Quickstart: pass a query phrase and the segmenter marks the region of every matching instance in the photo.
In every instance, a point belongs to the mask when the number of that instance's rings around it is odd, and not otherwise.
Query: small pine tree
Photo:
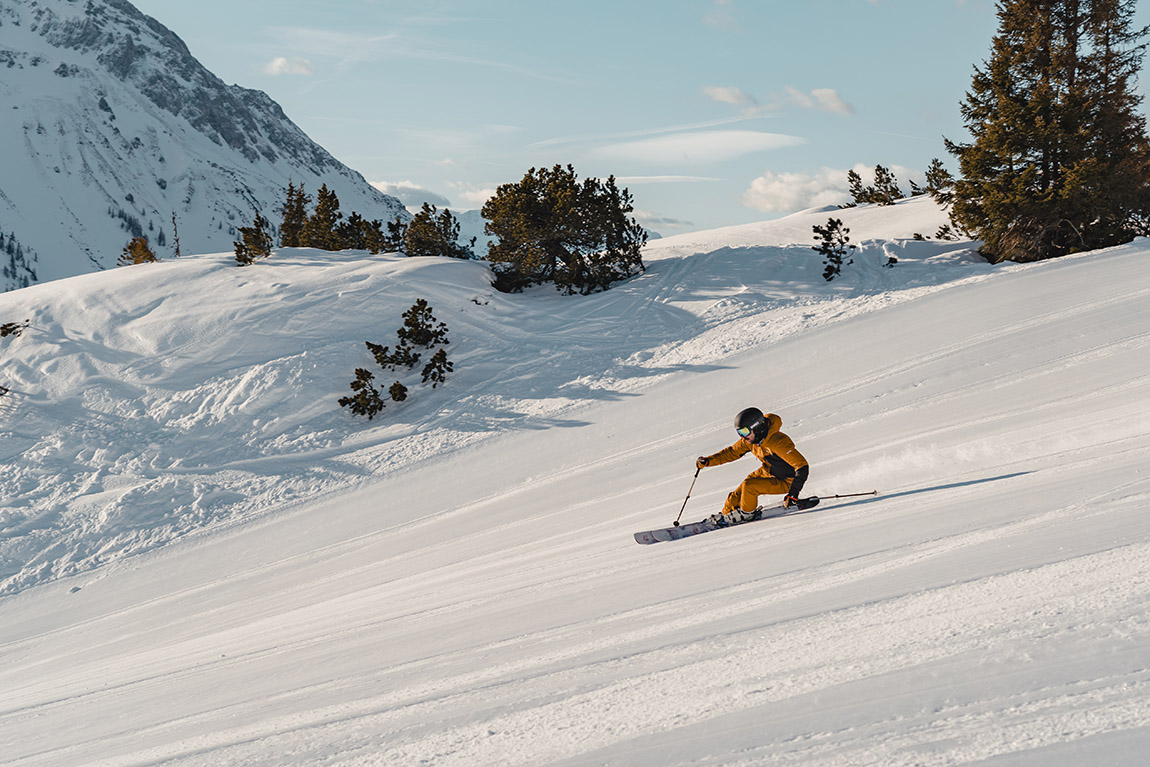
[[[440,347],[422,371],[422,379],[423,383],[431,382],[433,388],[445,381],[446,373],[453,371],[453,363],[448,361],[445,349]]]
[[[949,224],[945,224],[940,226],[935,235],[935,238],[940,240],[949,241],[957,239],[954,233],[953,227]]]
[[[852,197],[853,201],[856,205],[870,202],[870,194],[874,191],[864,188],[861,176],[856,170],[850,169],[847,174],[848,186],[848,190]]]
[[[257,212],[251,227],[238,227],[241,239],[233,242],[235,250],[235,257],[241,266],[250,265],[257,259],[270,256],[273,244],[272,236],[267,231],[268,221]]]
[[[401,402],[405,401],[408,395],[408,388],[398,381],[395,381],[389,389],[389,395],[394,402]]]
[[[120,257],[118,260],[118,265],[129,265],[158,262],[159,259],[149,245],[147,235],[140,235],[133,238],[123,249]]]
[[[882,205],[892,205],[897,201],[905,197],[899,186],[896,178],[893,172],[880,164],[875,167],[874,175],[875,179],[873,197],[872,201]]]
[[[177,258],[181,257],[181,251],[176,215],[173,209],[171,216],[173,231],[174,251],[173,256]]]
[[[823,275],[824,279],[829,282],[840,274],[844,256],[855,249],[855,245],[849,243],[849,228],[844,227],[842,220],[829,218],[826,226],[814,225],[813,230],[815,238],[821,245],[811,248],[825,257],[824,263],[825,267]],[[854,263],[852,258],[847,264]]]
[[[372,383],[374,376],[370,371],[359,367],[355,372],[356,379],[349,384],[354,394],[350,396],[341,398],[338,402],[340,406],[349,408],[354,415],[366,415],[370,420],[383,409],[385,405],[379,391]]]
[[[308,219],[307,208],[311,201],[310,196],[305,193],[302,184],[297,188],[290,180],[284,203],[279,210],[282,217],[280,229],[280,241],[282,247],[300,247],[302,243],[303,232]]]
[[[444,345],[448,343],[447,336],[448,329],[445,323],[440,322],[436,325],[436,319],[432,313],[432,309],[425,299],[418,299],[416,303],[405,312],[403,316],[405,323],[404,327],[397,330],[397,335],[402,342],[418,346],[430,347],[436,345]]]
[[[22,323],[11,322],[0,324],[0,337],[6,337],[10,336],[19,337],[30,325],[30,320],[27,320]]]
[[[935,201],[942,205],[949,205],[953,198],[953,191],[954,179],[938,158],[933,158],[925,174],[926,185],[925,190]]]
[[[420,354],[414,351],[406,342],[402,343],[392,352],[388,346],[383,346],[369,342],[364,342],[368,349],[381,367],[393,370],[400,367],[411,369],[420,361]]]

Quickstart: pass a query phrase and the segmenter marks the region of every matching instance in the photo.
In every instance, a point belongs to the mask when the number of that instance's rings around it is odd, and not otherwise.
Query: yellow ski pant
[[[726,514],[736,508],[749,512],[757,508],[759,495],[782,495],[788,492],[792,482],[792,478],[779,478],[765,472],[761,473],[757,471],[748,476],[736,489],[729,494],[721,512]]]

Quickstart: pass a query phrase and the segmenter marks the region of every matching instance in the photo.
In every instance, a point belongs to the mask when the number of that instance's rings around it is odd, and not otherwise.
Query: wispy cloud
[[[705,129],[722,126],[744,121],[744,117],[730,117],[721,119],[695,123],[656,127],[643,129],[602,134],[588,134],[556,137],[532,143],[529,149],[538,149],[569,144],[601,144],[605,142],[623,139],[643,137]]]
[[[799,145],[804,139],[789,135],[743,130],[720,130],[685,132],[605,145],[592,150],[593,156],[612,161],[629,161],[664,166],[673,163],[704,165],[731,160],[744,155]]]
[[[466,54],[453,47],[447,47],[433,39],[425,39],[416,34],[372,34],[306,27],[282,26],[271,29],[281,47],[288,47],[312,58],[331,58],[338,62],[338,66],[344,67],[359,63],[366,63],[392,59],[441,62],[497,70],[546,81],[567,82],[570,78],[555,76],[543,67],[524,66],[497,58]]]
[[[305,58],[295,58],[277,57],[268,62],[263,68],[263,72],[268,75],[274,76],[285,75],[303,75],[305,76],[313,74],[311,62]]]
[[[781,111],[791,106],[797,106],[803,109],[813,109],[847,115],[854,114],[854,108],[842,98],[836,90],[827,88],[819,88],[806,92],[792,86],[786,86],[781,94],[773,94],[765,105],[761,104],[758,98],[736,86],[711,86],[703,87],[703,92],[713,101],[740,108],[744,117],[752,117],[765,111]]]
[[[788,85],[785,89],[787,101],[806,109],[817,109],[847,115],[854,114],[854,107],[844,101],[837,91],[825,88],[815,89],[807,93]]]
[[[750,117],[762,112],[764,108],[755,96],[751,95],[736,87],[728,86],[706,86],[703,90],[706,95],[716,102],[739,107],[745,117]]]

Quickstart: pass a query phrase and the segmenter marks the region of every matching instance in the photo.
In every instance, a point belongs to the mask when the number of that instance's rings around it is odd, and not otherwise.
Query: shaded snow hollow
[[[563,297],[544,287],[519,296],[494,293],[483,263],[289,250],[242,270],[228,254],[199,256],[53,282],[0,295],[0,322],[32,320],[23,336],[0,340],[6,396],[0,399],[0,576],[0,764],[677,765],[1138,765],[1150,743],[1149,521],[1150,279],[1147,242],[1033,265],[987,266],[963,244],[912,240],[944,221],[929,199],[894,206],[837,211],[861,247],[839,280],[826,284],[810,232],[828,211],[654,241],[646,250],[647,272],[599,296]],[[748,404],[775,411],[813,466],[809,491],[823,495],[879,489],[878,497],[825,502],[814,511],[655,546],[636,546],[631,533],[673,521],[692,479],[694,457],[733,442],[730,418]],[[361,341],[392,344],[404,310],[420,297],[449,325],[454,374],[438,389],[420,387],[369,423],[337,407],[355,367],[371,363]],[[745,461],[701,472],[683,518],[709,515],[752,466]]]

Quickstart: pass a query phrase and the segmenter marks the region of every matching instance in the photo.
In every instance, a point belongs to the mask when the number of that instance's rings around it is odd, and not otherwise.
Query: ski
[[[762,514],[759,518],[721,526],[715,524],[707,520],[670,527],[633,533],[637,544],[651,544],[659,542],[675,540],[699,534],[755,522],[813,508],[819,501],[818,496],[801,500],[799,505],[790,508],[785,507],[782,503],[761,509]]]

